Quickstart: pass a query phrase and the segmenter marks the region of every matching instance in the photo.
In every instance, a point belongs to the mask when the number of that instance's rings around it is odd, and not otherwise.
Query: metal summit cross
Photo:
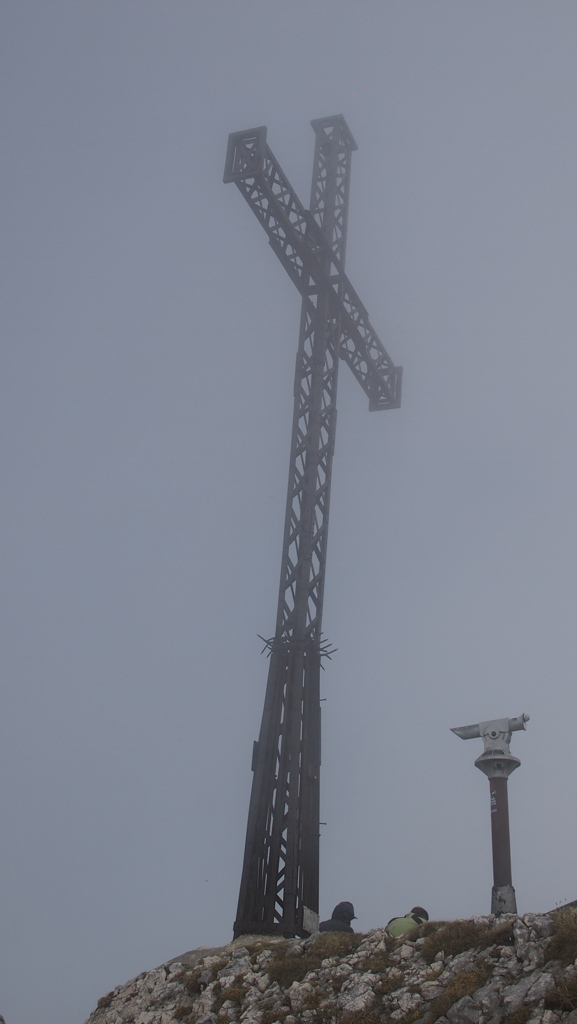
[[[311,121],[316,136],[310,210],[302,205],[267,144],[265,127],[230,134],[223,181],[235,183],[269,236],[269,242],[303,298],[294,389],[294,411],[277,617],[274,637],[267,641],[270,663],[260,734],[253,751],[253,776],[241,883],[234,936],[247,933],[307,936],[318,924],[320,721],[319,675],[322,656],[329,653],[321,634],[331,475],[336,423],[336,399],[339,358],[345,361],[368,396],[370,411],[400,406],[401,368],[395,367],[370,323],[368,315],[344,272],[351,154],[358,148],[342,115]]]

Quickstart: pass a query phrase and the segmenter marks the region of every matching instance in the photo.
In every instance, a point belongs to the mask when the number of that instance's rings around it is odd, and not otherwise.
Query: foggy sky
[[[545,911],[577,897],[575,820],[577,628],[577,407],[576,6],[568,0],[381,0],[90,0],[5,0],[0,11],[4,230],[2,383],[3,523],[0,1010],[8,1024],[81,1024],[106,991],[186,950],[230,941],[236,908],[251,779],[251,744],[258,734],[268,665],[257,636],[274,632],[300,308],[299,296],[236,187],[221,183],[228,132],[267,124],[269,144],[304,203],[308,203],[314,136],[309,120],[342,112],[360,148],[353,158],[346,271],[389,353],[404,369],[402,409],[375,414],[344,363],[341,369],[323,629],[337,651],[323,676],[321,916],[342,899],[353,901],[362,932],[420,903],[437,919],[489,912],[492,880],[488,782],[472,765],[483,745],[455,738],[450,727],[527,712],[532,721],[511,743],[522,764],[509,783],[514,884],[520,911]]]

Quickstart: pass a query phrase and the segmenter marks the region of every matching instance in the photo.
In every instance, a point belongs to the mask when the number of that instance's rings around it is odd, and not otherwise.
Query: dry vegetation
[[[353,933],[326,932],[321,934],[302,956],[287,955],[287,947],[278,945],[273,948],[273,958],[266,968],[271,981],[276,981],[283,988],[288,988],[294,981],[301,982],[306,974],[319,968],[324,959],[334,957],[346,957],[356,950],[365,937],[361,934]]]
[[[528,1007],[522,1006],[514,1012],[502,1018],[501,1024],[527,1024],[527,1022],[530,1018],[532,1014],[532,1010]]]
[[[102,997],[98,1000],[97,1007],[99,1009],[103,1009],[108,1008],[111,1004],[114,997],[114,991],[110,991],[108,994]]]
[[[550,959],[560,960],[564,967],[574,963],[577,957],[577,908],[568,907],[558,911],[553,916],[553,933],[547,954]]]
[[[458,972],[443,992],[433,1000],[429,1009],[431,1021],[435,1021],[438,1017],[443,1016],[452,1005],[464,996],[471,995],[487,982],[492,973],[492,965],[482,964]]]
[[[496,928],[490,928],[470,920],[458,920],[453,922],[431,922],[424,926],[422,930],[425,940],[420,949],[420,954],[430,964],[439,952],[454,956],[471,949],[484,949],[495,944],[500,945],[506,945],[514,943],[512,923],[506,923]]]
[[[378,1009],[372,1009],[370,1010],[360,1011],[352,1013],[345,1013],[341,1016],[339,1024],[382,1024],[382,1017]]]
[[[362,961],[362,967],[363,971],[380,974],[392,966],[392,962],[390,958],[390,954],[397,944],[397,940],[390,936],[385,936],[384,941],[385,948],[368,954]]]
[[[558,981],[554,987],[548,992],[545,1002],[546,1009],[566,1011],[577,1010],[577,974],[567,980]]]
[[[229,1001],[239,1008],[242,1001],[248,990],[248,987],[242,983],[242,975],[238,975],[235,979],[232,985],[228,986],[216,993],[216,999],[213,1008],[213,1012],[218,1013],[225,1002]]]

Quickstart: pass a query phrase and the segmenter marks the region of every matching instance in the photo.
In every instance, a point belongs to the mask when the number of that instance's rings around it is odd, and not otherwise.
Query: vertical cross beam
[[[321,256],[321,285],[312,294],[303,296],[294,392],[294,411],[280,581],[275,636],[270,642],[270,664],[262,723],[253,758],[253,779],[235,934],[273,932],[288,935],[307,933],[303,923],[304,907],[318,915],[320,726],[319,677],[321,654],[321,631],[331,475],[336,423],[336,395],[339,363],[340,313],[331,302],[329,278],[331,260],[328,252]],[[356,145],[342,117],[313,121],[316,138],[310,210],[330,249],[344,265],[351,155]]]

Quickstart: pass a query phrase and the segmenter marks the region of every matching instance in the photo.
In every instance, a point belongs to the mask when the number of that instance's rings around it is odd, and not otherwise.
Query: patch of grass
[[[98,1000],[97,1007],[99,1009],[103,1009],[108,1008],[111,1004],[113,1000],[114,996],[114,991],[110,991],[108,994],[102,997]]]
[[[281,949],[284,953],[288,947],[288,940],[281,940],[277,939],[268,941],[265,936],[261,940],[257,940],[246,944],[249,951],[251,963],[255,964],[258,957],[263,951],[270,951],[280,955]]]
[[[182,985],[190,996],[196,996],[209,984],[216,979],[217,973],[230,962],[226,959],[221,959],[209,968],[198,965],[193,969],[186,969],[174,976],[172,980]]]
[[[390,958],[390,951],[395,947],[395,941],[391,936],[391,941],[386,943],[387,948],[370,953],[362,960],[361,965],[363,971],[379,974],[383,973],[392,966],[392,962]]]
[[[185,1020],[192,1015],[192,1008],[181,1005],[176,1007],[173,1012],[173,1019],[179,1021]]]
[[[508,923],[492,928],[477,923],[471,920],[459,920],[451,922],[442,922],[438,928],[429,929],[424,942],[420,949],[420,954],[428,963],[432,963],[436,955],[442,951],[447,955],[457,955],[470,949],[483,949],[494,944],[504,945],[511,944],[514,940],[512,923]]]
[[[545,1008],[555,1010],[568,1011],[577,1010],[577,974],[567,980],[560,980],[547,994],[545,1001]]]
[[[532,1013],[531,1009],[528,1007],[522,1006],[514,1012],[502,1018],[501,1024],[526,1024]]]
[[[233,984],[218,991],[216,985],[214,990],[216,998],[211,1012],[218,1013],[225,1002],[230,1001],[239,1008],[248,989],[242,982],[242,975],[237,975]]]
[[[400,976],[390,976],[381,979],[381,991],[383,995],[391,994],[392,993],[404,985],[404,974]]]
[[[419,1019],[423,1015],[422,1004],[421,1004],[413,1010],[408,1012],[402,1017],[396,1021],[396,1024],[413,1024],[413,1022]]]
[[[277,982],[281,988],[285,989],[290,987],[294,981],[300,982],[309,971],[314,969],[308,957],[286,957],[276,957],[268,964],[266,969],[271,982]]]
[[[339,1024],[381,1024],[381,1011],[373,1006],[371,1009],[345,1013],[340,1018]]]
[[[198,967],[191,971],[184,971],[174,976],[173,980],[181,984],[189,995],[194,996],[200,993],[202,986],[200,982],[200,978],[203,972],[203,968]]]
[[[459,972],[451,981],[444,991],[437,996],[432,1002],[429,1011],[431,1020],[435,1021],[439,1016],[445,1016],[451,1006],[466,995],[471,995],[485,984],[491,976],[493,969],[491,965],[483,964]]]
[[[281,1024],[290,1011],[286,1008],[282,1008],[278,1010],[267,1010],[262,1012],[261,1024],[275,1024],[276,1021],[281,1021]]]
[[[313,992],[308,993],[305,997],[303,1001],[302,1009],[307,1010],[313,1010],[318,1011],[321,1003],[327,1000],[327,994],[321,988],[315,988]]]
[[[286,948],[273,948],[274,956],[270,963],[266,966],[266,970],[272,982],[276,982],[285,989],[291,986],[294,981],[301,982],[306,974],[319,968],[323,960],[332,957],[344,957],[355,951],[363,940],[364,935],[353,933],[327,932],[321,934],[307,949],[304,955],[286,956]]]
[[[552,915],[553,927],[553,934],[547,951],[549,959],[558,959],[565,967],[573,963],[577,957],[577,909],[569,907],[558,911]]]
[[[360,933],[328,932],[322,932],[311,945],[308,952],[319,956],[320,960],[334,956],[342,957],[347,956],[356,951],[359,946],[364,940],[365,936]]]

